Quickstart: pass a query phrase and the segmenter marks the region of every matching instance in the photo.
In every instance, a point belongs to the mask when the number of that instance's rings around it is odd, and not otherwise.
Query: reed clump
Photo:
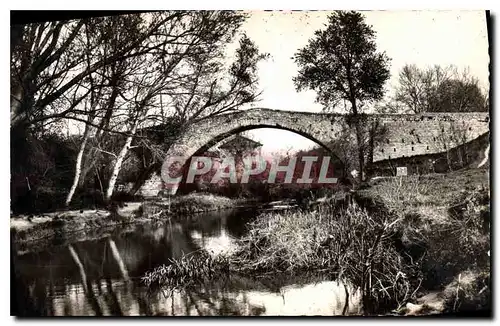
[[[374,311],[402,305],[415,296],[420,284],[419,261],[404,256],[398,251],[394,237],[402,220],[395,216],[384,214],[369,214],[356,204],[337,206],[329,204],[318,207],[315,211],[292,211],[263,214],[249,225],[249,232],[241,241],[239,250],[231,257],[231,262],[239,272],[254,274],[261,273],[315,271],[328,273],[333,278],[352,284],[362,290],[363,304],[367,312]]]
[[[200,250],[183,256],[178,259],[169,259],[168,263],[160,266],[145,274],[142,278],[142,282],[151,289],[164,289],[172,291],[181,289],[205,283],[221,275],[227,274],[229,270],[229,261],[227,257],[221,255],[215,256],[211,256],[204,251]]]

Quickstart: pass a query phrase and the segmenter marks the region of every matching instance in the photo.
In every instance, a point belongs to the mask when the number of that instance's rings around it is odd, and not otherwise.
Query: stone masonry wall
[[[387,130],[387,134],[384,138],[376,147],[374,151],[374,162],[391,159],[421,155],[425,155],[443,152],[475,139],[489,131],[489,115],[486,113],[444,113],[440,114],[431,114],[388,116],[381,118],[382,124],[386,125]]]
[[[168,150],[166,161],[171,158],[175,157],[179,167],[189,160],[194,154],[203,152],[228,136],[247,130],[259,128],[277,128],[292,131],[312,140],[326,147],[333,140],[342,136],[342,131],[347,125],[347,115],[260,109],[252,109],[228,114],[221,115],[189,125]],[[362,117],[367,124],[377,119],[386,131],[381,141],[376,144],[373,158],[374,162],[398,158],[439,153],[475,139],[489,131],[489,113],[433,113],[413,115],[406,114],[402,115],[367,115]],[[177,189],[173,187],[168,188],[170,193],[175,194]],[[152,185],[157,181],[150,181],[148,188],[156,188]],[[162,174],[169,170],[162,167]]]

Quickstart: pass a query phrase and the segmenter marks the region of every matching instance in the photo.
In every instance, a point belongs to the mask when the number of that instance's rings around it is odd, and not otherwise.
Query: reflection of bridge
[[[398,158],[439,153],[467,142],[489,132],[489,114],[485,112],[477,113],[435,113],[411,115],[407,114],[396,115],[384,114],[374,114],[360,116],[362,128],[367,132],[377,124],[382,137],[376,142],[373,154],[373,162]],[[251,109],[212,117],[189,125],[169,148],[165,162],[170,158],[176,157],[182,167],[193,155],[203,152],[228,136],[247,130],[262,128],[274,128],[286,130],[299,134],[327,148],[332,141],[346,136],[342,130],[354,130],[348,122],[348,115],[273,110],[267,109]],[[170,163],[162,168],[162,178],[165,179]],[[174,195],[178,188],[170,187],[170,193]]]

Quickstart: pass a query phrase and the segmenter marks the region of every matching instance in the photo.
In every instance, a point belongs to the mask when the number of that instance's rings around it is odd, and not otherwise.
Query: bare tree
[[[433,112],[466,112],[481,111],[485,110],[486,97],[480,89],[478,79],[470,75],[469,69],[465,69],[461,72],[454,66],[449,66],[443,67],[436,65],[422,70],[415,65],[406,65],[402,69],[399,75],[399,84],[397,88],[395,97],[396,101],[404,105],[410,113]]]
[[[154,79],[149,78],[147,70],[138,81],[134,81],[137,85],[137,86],[131,100],[128,101],[129,109],[127,122],[128,128],[126,129],[128,134],[124,144],[116,157],[113,165],[112,172],[105,195],[105,200],[109,201],[113,193],[118,176],[125,158],[128,153],[134,137],[140,124],[144,122],[150,108],[154,103],[155,97],[159,95],[161,91],[165,86],[166,76],[168,76],[164,71],[160,71],[156,75]],[[146,68],[142,67],[141,70]]]
[[[256,88],[257,77],[256,72],[258,62],[267,56],[260,53],[251,40],[244,35],[240,41],[240,46],[236,51],[236,60],[228,67],[229,77],[226,83],[224,76],[225,45],[233,39],[227,35],[232,35],[239,25],[235,23],[235,19],[241,19],[237,14],[235,18],[225,12],[212,12],[201,16],[194,15],[190,21],[199,31],[182,42],[177,41],[169,45],[168,55],[159,57],[152,56],[146,61],[138,61],[146,64],[136,70],[135,77],[127,78],[129,96],[120,93],[120,101],[124,101],[132,105],[135,114],[127,122],[125,143],[117,155],[114,163],[105,197],[106,202],[110,199],[124,160],[139,128],[157,123],[165,118],[164,105],[170,105],[175,109],[169,116],[182,124],[238,109],[243,104],[255,101],[258,95]],[[154,145],[150,146],[147,139],[138,139],[142,146],[151,147],[155,150]],[[114,120],[118,119],[115,113]],[[137,75],[141,75],[138,81]]]
[[[241,105],[256,101],[260,94],[256,88],[258,79],[256,74],[258,62],[268,57],[268,55],[259,53],[258,49],[248,36],[244,35],[240,38],[234,62],[230,65],[229,69],[224,69],[222,60],[224,55],[220,50],[194,57],[189,64],[190,75],[188,80],[183,83],[182,92],[176,93],[173,99],[173,105],[179,118],[183,121],[193,120],[193,121],[236,110]],[[224,73],[228,75],[229,79],[224,77]]]
[[[227,65],[226,47],[234,38],[246,15],[240,12],[226,11],[172,11],[35,24],[13,28],[11,66],[11,125],[32,133],[37,128],[43,132],[63,120],[71,120],[85,127],[76,159],[74,178],[66,200],[69,205],[78,186],[84,183],[89,172],[95,170],[101,186],[105,176],[99,166],[112,159],[105,199],[110,200],[122,166],[134,141],[159,153],[158,146],[137,133],[139,129],[174,120],[181,124],[238,109],[241,105],[255,101],[259,94],[257,90],[257,63],[266,57],[247,36],[242,36],[233,64]]]
[[[260,53],[255,45],[245,34],[239,39],[239,46],[236,50],[234,61],[228,67],[224,67],[223,62],[225,55],[223,48],[192,58],[184,67],[186,77],[182,79],[177,88],[170,90],[164,90],[160,99],[172,105],[174,111],[170,117],[170,122],[174,122],[173,128],[178,129],[183,125],[213,116],[236,110],[245,104],[256,101],[260,93],[257,89],[258,78],[257,73],[257,64],[269,55]],[[140,146],[147,148],[147,156],[151,158],[144,167],[145,171],[137,179],[130,193],[135,194],[146,179],[165,157],[166,146],[146,138],[138,139]],[[163,112],[159,109],[160,117],[153,114],[148,115],[148,119],[156,122],[164,118]],[[169,141],[165,138],[176,135],[165,135],[161,142]],[[155,128],[167,128],[168,124],[163,124]]]
[[[93,76],[96,74],[89,74],[88,78],[89,82],[89,93],[90,97],[85,100],[85,104],[84,113],[87,117],[84,127],[84,131],[76,159],[73,183],[67,195],[65,202],[65,206],[69,206],[79,183],[80,183],[80,178],[82,174],[82,164],[86,147],[92,131],[92,125],[96,117],[96,112],[102,95],[103,87],[99,87],[95,84],[102,83],[103,79],[98,76]],[[86,46],[89,51],[92,47],[89,33],[87,28],[86,33]],[[90,66],[91,58],[91,52],[86,50],[86,57],[87,65]],[[96,82],[95,78],[98,78],[97,83]]]
[[[426,86],[424,73],[415,65],[405,65],[399,74],[399,87],[396,94],[396,100],[406,105],[410,111],[417,113],[427,107],[426,98]]]
[[[89,20],[64,21],[32,24],[23,26],[22,36],[11,52],[11,125],[21,124],[32,125],[50,119],[68,117],[79,101],[74,101],[68,106],[64,103],[68,93],[80,87],[86,77],[103,67],[131,57],[137,57],[150,53],[159,53],[162,49],[162,43],[169,39],[169,35],[161,35],[160,30],[167,23],[189,14],[186,12],[177,11],[146,14],[132,15],[125,16],[130,20],[134,20],[138,22],[135,30],[129,30],[128,37],[118,46],[113,47],[111,51],[104,56],[96,56],[89,66],[86,62],[85,51],[98,51],[99,45],[112,39],[114,34],[98,33],[92,49],[82,45],[83,29],[98,29],[114,18],[93,18]],[[87,95],[78,97],[82,99]]]

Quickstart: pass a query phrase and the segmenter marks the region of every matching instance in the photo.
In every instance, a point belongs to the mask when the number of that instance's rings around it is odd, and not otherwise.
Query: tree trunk
[[[364,169],[364,159],[363,138],[361,134],[359,123],[357,120],[356,125],[356,129],[358,148],[358,152],[359,170],[358,181],[361,183],[363,181]]]
[[[10,110],[11,114],[11,125],[16,125],[21,118],[20,115],[22,105],[23,97],[23,93],[21,88],[20,86],[18,90],[11,94],[11,106]]]
[[[78,153],[75,165],[75,173],[73,183],[71,188],[68,194],[65,202],[65,206],[69,206],[70,203],[73,197],[80,180],[82,163],[83,156],[85,149],[89,136],[91,127],[87,124],[85,127],[85,129],[82,142]]]
[[[372,121],[371,124],[368,137],[367,161],[363,163],[365,163],[365,177],[369,179],[369,175],[367,175],[371,172],[370,170],[373,164],[373,159],[375,143],[375,138],[377,133],[378,125],[378,120],[375,121]]]
[[[96,129],[95,134],[93,138],[96,145],[98,147],[107,131],[106,130],[109,126],[110,121],[112,117],[119,91],[119,80],[123,77],[115,72],[114,73],[116,64],[114,62],[111,66],[112,74],[110,78],[109,85],[111,89],[111,93],[105,107],[106,109],[104,116],[100,120],[99,125]],[[88,155],[87,156],[86,165],[85,163],[81,173],[82,177],[81,180],[85,180],[85,178],[89,171],[95,168],[96,158],[100,158],[95,147],[91,147]]]
[[[490,145],[489,143],[485,151],[484,152],[484,157],[482,161],[478,164],[477,168],[479,168],[486,164],[487,163],[489,159]]]
[[[451,157],[450,152],[452,150],[447,150],[446,156],[448,169],[448,172],[452,171],[451,161]]]
[[[364,142],[362,133],[361,124],[362,123],[357,114],[355,116],[355,127],[356,137],[358,152],[358,165],[359,169],[358,180],[360,183],[363,181],[364,173]]]
[[[130,132],[130,134],[126,139],[125,143],[116,159],[106,193],[105,198],[105,202],[109,202],[113,193],[116,182],[124,160],[127,154],[138,126],[139,118],[137,118]]]
[[[363,181],[364,167],[364,144],[362,132],[361,127],[361,121],[359,116],[358,111],[356,100],[354,96],[352,96],[350,101],[352,106],[352,111],[354,119],[356,136],[358,151],[358,165],[359,169],[358,180],[360,183]]]

